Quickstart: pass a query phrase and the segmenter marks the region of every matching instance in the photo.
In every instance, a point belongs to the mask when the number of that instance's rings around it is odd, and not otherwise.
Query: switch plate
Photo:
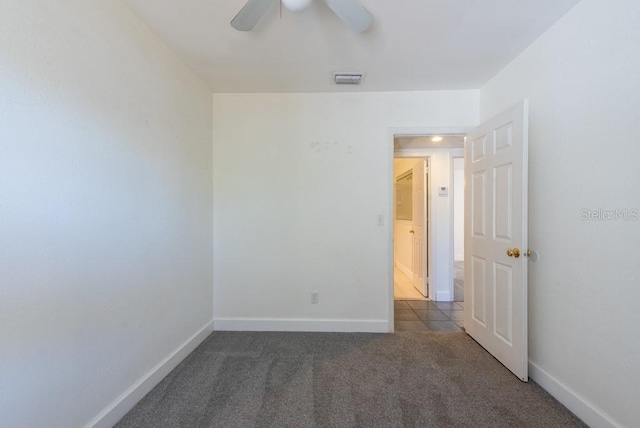
[[[311,303],[314,304],[318,304],[319,300],[319,293],[318,291],[315,291],[311,292]]]

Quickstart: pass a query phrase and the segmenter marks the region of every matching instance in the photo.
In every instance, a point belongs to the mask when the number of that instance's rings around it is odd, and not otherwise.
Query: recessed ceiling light
[[[433,142],[440,142],[444,139],[440,136],[435,136],[430,140]]]

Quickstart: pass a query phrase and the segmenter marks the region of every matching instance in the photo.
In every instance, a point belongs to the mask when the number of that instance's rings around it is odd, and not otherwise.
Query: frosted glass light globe
[[[313,0],[281,0],[283,5],[289,10],[296,13],[301,12],[307,9],[311,4]]]

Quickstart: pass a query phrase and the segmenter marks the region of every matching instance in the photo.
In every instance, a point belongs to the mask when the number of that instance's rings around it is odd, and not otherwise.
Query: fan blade
[[[247,2],[231,22],[232,27],[239,31],[251,31],[268,10],[272,6],[280,0],[248,0]]]
[[[363,6],[359,4],[357,0],[324,0],[328,7],[343,21],[344,21],[351,31],[358,33],[365,31],[372,24],[372,16]]]

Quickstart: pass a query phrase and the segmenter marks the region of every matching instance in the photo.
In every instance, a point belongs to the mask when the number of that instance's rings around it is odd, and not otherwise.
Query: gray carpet
[[[464,333],[421,333],[407,332],[385,334],[287,333],[215,332],[122,419],[115,427],[226,427],[510,427],[581,427],[585,425],[534,383],[522,383]]]

